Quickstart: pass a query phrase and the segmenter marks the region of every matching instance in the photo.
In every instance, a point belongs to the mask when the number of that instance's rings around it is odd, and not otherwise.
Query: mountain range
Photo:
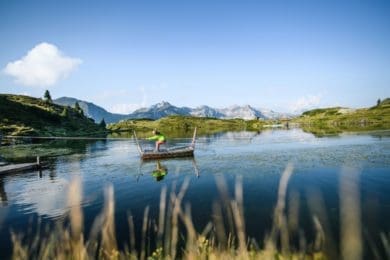
[[[294,115],[285,113],[280,113],[266,109],[258,109],[249,105],[241,106],[236,105],[221,109],[209,107],[204,105],[196,108],[182,107],[177,107],[167,102],[163,101],[147,108],[141,108],[128,115],[111,113],[105,110],[105,109],[90,102],[68,97],[62,97],[54,100],[54,103],[66,106],[74,106],[77,101],[84,112],[84,114],[98,122],[104,119],[106,123],[115,123],[121,120],[128,119],[135,119],[146,118],[155,120],[166,116],[173,115],[193,116],[200,117],[212,117],[222,119],[239,118],[248,120],[251,119],[267,119],[290,118]]]

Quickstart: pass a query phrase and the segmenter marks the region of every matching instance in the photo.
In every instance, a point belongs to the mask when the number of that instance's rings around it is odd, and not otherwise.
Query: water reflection
[[[163,166],[159,160],[156,163],[156,169],[153,170],[152,174],[153,178],[154,176],[156,181],[160,181],[164,179],[164,178],[168,173],[168,169],[164,165]]]
[[[139,181],[139,178],[144,175],[144,169],[148,166],[153,165],[154,166],[151,171],[149,171],[151,176],[154,177],[155,181],[159,182],[163,180],[167,177],[169,171],[169,167],[174,167],[174,172],[178,173],[180,170],[180,166],[183,161],[185,166],[190,161],[193,169],[193,174],[197,177],[199,178],[200,174],[200,172],[196,161],[195,158],[176,158],[174,159],[168,159],[152,161],[141,161],[139,166],[137,178],[137,181]]]
[[[36,213],[39,215],[54,218],[61,216],[67,212],[67,199],[66,195],[68,190],[68,180],[64,178],[59,178],[53,179],[50,177],[40,179],[40,181],[29,182],[25,182],[20,185],[14,181],[8,182],[7,188],[11,191],[17,189],[18,193],[16,197],[14,197],[10,203],[21,206],[24,210],[25,213]]]
[[[389,131],[387,130],[375,130],[378,128],[375,126],[366,125],[362,126],[357,125],[353,126],[347,126],[340,124],[333,125],[327,124],[329,125],[302,125],[300,129],[302,129],[304,132],[313,134],[315,137],[320,138],[328,136],[339,136],[347,132],[353,132],[358,133],[360,132],[366,134],[374,135],[378,135],[379,139],[382,135],[389,135]],[[368,132],[370,131],[371,133]]]
[[[68,208],[66,201],[69,180],[75,175],[81,176],[84,200],[82,206],[86,216],[86,225],[91,224],[94,217],[100,212],[103,201],[102,190],[107,183],[113,184],[116,200],[117,226],[126,225],[129,210],[133,213],[138,225],[141,222],[145,207],[149,205],[152,213],[159,206],[161,186],[171,187],[175,183],[179,186],[188,177],[196,181],[191,181],[185,199],[193,207],[194,220],[199,227],[204,227],[209,221],[213,201],[218,195],[214,181],[216,176],[223,176],[231,189],[237,176],[243,176],[244,200],[247,226],[249,235],[262,237],[272,223],[270,217],[276,203],[275,196],[280,174],[288,162],[294,162],[295,167],[290,182],[291,191],[296,191],[296,203],[307,204],[306,208],[311,208],[310,194],[304,190],[308,187],[323,194],[324,207],[329,213],[329,226],[337,224],[339,212],[334,210],[339,204],[337,186],[339,181],[338,174],[340,167],[344,165],[362,165],[361,178],[362,198],[368,201],[361,208],[375,207],[379,208],[378,221],[370,221],[378,226],[377,230],[389,230],[388,221],[390,204],[387,189],[389,185],[388,170],[390,166],[390,139],[388,134],[341,135],[337,137],[318,138],[314,135],[298,129],[285,130],[281,129],[271,129],[258,132],[245,132],[223,133],[198,138],[195,154],[196,159],[175,159],[141,162],[134,141],[104,141],[90,142],[74,141],[55,145],[51,143],[39,148],[59,151],[63,149],[71,149],[74,154],[65,154],[51,159],[50,168],[42,171],[38,177],[38,172],[27,172],[22,174],[10,175],[0,178],[0,238],[0,259],[3,250],[10,248],[9,228],[23,230],[28,228],[28,219],[32,216],[43,216],[47,219],[58,218],[67,212]],[[24,147],[25,151],[33,147],[29,152],[33,155],[38,148],[35,144]],[[173,139],[175,143],[188,143],[188,139]],[[198,163],[202,173],[202,178],[194,179],[199,176]],[[304,222],[312,217],[302,215]],[[333,233],[338,234],[338,230],[334,228]],[[303,224],[306,229],[311,224]]]
[[[93,147],[98,142],[90,140],[64,140],[42,140],[36,141],[31,144],[20,144],[4,146],[0,146],[0,155],[5,161],[10,162],[18,163],[19,162],[34,161],[37,156],[39,156],[43,159],[48,158],[54,158],[60,156],[75,154],[86,154],[89,147]]]
[[[0,195],[1,205],[4,206],[8,205],[8,203],[7,194],[5,190],[3,178],[0,178]]]

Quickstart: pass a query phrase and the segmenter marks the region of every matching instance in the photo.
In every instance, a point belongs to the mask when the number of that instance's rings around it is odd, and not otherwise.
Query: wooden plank
[[[3,166],[0,167],[0,174],[5,174],[19,172],[28,170],[32,170],[41,168],[41,165],[36,163],[24,163],[20,164],[14,164]]]
[[[193,157],[194,155],[194,151],[192,148],[188,148],[186,149],[178,150],[170,152],[169,151],[159,152],[144,152],[141,157],[141,158],[145,160],[154,159],[172,158],[185,157]]]

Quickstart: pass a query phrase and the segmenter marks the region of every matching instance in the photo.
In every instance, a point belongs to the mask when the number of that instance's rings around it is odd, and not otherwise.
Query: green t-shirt
[[[160,134],[156,135],[155,135],[146,139],[151,140],[165,141],[166,139],[164,135]]]

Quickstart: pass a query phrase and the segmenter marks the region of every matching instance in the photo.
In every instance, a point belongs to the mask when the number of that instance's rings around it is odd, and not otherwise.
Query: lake
[[[290,164],[294,168],[287,187],[287,214],[296,206],[298,218],[295,229],[310,243],[315,237],[314,217],[327,222],[325,226],[339,251],[340,229],[341,222],[340,215],[340,194],[355,196],[363,234],[365,256],[385,255],[380,233],[390,236],[390,144],[390,131],[317,137],[300,129],[271,129],[260,132],[231,132],[201,137],[197,139],[194,159],[172,159],[159,161],[141,162],[134,140],[100,140],[96,141],[74,140],[48,141],[26,145],[1,147],[0,156],[17,161],[23,161],[50,150],[50,157],[44,158],[48,163],[48,169],[0,176],[0,258],[9,257],[11,252],[10,230],[16,233],[33,233],[38,222],[50,226],[53,221],[64,219],[69,210],[67,196],[69,182],[77,176],[81,181],[82,191],[82,209],[84,213],[85,232],[88,233],[95,218],[101,211],[104,203],[104,188],[111,184],[114,190],[115,202],[115,219],[118,243],[120,247],[129,240],[128,221],[129,213],[133,216],[137,233],[140,229],[145,207],[150,206],[150,215],[157,220],[162,186],[169,190],[179,190],[183,182],[190,181],[182,203],[190,203],[193,223],[199,232],[212,220],[213,205],[219,201],[221,192],[217,184],[226,183],[228,196],[234,197],[235,183],[242,183],[244,212],[247,236],[254,238],[261,248],[265,236],[271,232],[274,210],[277,202],[279,182],[285,168]],[[170,139],[168,145],[181,145],[189,143],[191,139]],[[166,169],[166,176],[157,176],[153,173],[158,166]],[[142,145],[154,145],[145,140]],[[343,189],[342,182],[348,187]]]

